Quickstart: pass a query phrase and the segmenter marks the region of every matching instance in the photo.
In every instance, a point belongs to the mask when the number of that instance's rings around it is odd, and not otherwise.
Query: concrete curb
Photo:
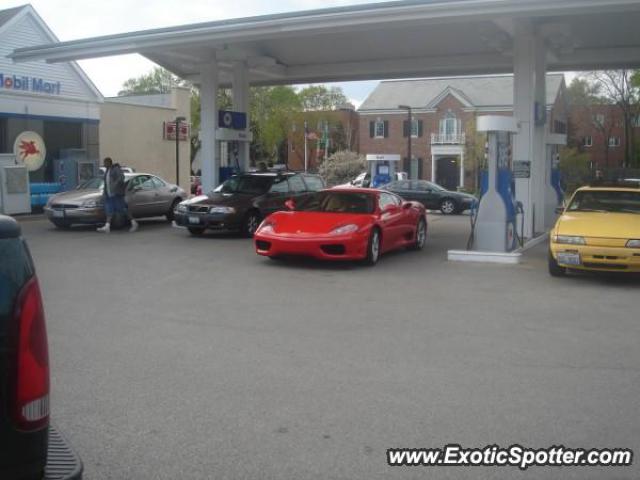
[[[483,252],[460,250],[449,250],[447,258],[450,261],[464,262],[483,263],[508,264],[512,265],[520,263],[522,254],[518,252],[512,253],[490,252]]]

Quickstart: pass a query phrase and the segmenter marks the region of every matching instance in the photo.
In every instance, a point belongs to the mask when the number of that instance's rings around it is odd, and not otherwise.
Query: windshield
[[[95,177],[85,181],[85,182],[81,183],[77,188],[81,190],[88,189],[102,189],[104,183],[103,178],[99,177]]]
[[[302,211],[332,213],[345,213],[370,214],[374,212],[375,207],[374,196],[370,194],[362,193],[324,191],[306,197],[296,205],[295,211]]]
[[[640,191],[636,192],[616,190],[589,190],[585,191],[580,191],[576,193],[566,211],[578,211],[591,212],[595,211],[604,212],[631,213],[640,214]]]
[[[213,192],[228,193],[264,194],[269,189],[274,177],[268,176],[235,176],[237,177],[232,177],[217,187]]]

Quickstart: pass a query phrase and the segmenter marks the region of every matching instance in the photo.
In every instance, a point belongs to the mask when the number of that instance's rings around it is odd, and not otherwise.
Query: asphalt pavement
[[[119,231],[106,236],[88,228],[59,231],[43,219],[21,222],[34,256],[45,299],[52,366],[53,418],[85,462],[85,479],[496,479],[638,479],[640,468],[536,467],[524,472],[512,467],[388,467],[386,461],[387,448],[433,448],[456,442],[466,447],[519,444],[532,447],[625,447],[640,452],[640,349],[639,280],[585,275],[556,279],[547,275],[544,244],[527,253],[524,263],[516,266],[472,265],[446,262],[447,248],[464,248],[469,229],[468,217],[430,216],[428,245],[423,252],[399,252],[385,256],[373,269],[356,264],[329,264],[303,260],[276,262],[255,255],[250,240],[214,234],[196,238],[161,221],[143,221],[135,234]]]

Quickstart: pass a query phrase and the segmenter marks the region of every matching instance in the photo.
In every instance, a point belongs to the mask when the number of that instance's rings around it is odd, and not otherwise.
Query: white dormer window
[[[440,134],[448,136],[455,136],[461,132],[461,123],[460,119],[456,118],[455,114],[450,110],[446,113],[444,118],[440,120]]]

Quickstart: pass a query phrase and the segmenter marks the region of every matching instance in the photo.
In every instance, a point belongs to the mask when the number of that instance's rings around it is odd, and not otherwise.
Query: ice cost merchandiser
[[[27,165],[17,164],[15,154],[0,154],[0,213],[8,215],[27,213],[31,212],[29,176]]]

